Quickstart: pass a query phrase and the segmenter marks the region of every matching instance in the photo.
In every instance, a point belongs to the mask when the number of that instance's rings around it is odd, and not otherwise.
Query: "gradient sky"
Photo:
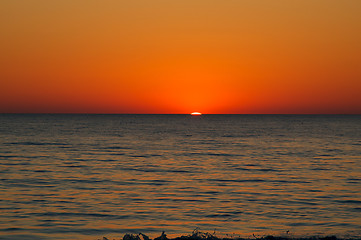
[[[0,0],[0,113],[189,113],[195,111],[210,113],[361,113],[361,0],[154,0]]]

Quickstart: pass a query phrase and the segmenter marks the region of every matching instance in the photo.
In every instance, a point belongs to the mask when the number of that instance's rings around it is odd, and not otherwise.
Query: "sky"
[[[361,114],[361,0],[126,0],[0,0],[0,113],[140,113],[169,114],[199,112],[211,114]]]

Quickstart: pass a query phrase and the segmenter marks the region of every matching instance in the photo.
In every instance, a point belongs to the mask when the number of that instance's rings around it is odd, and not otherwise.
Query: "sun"
[[[203,114],[199,112],[198,112],[192,112],[191,115],[194,116],[199,116]]]

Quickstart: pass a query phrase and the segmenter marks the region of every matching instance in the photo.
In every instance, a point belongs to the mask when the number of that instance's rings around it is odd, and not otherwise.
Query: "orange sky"
[[[151,0],[51,0],[1,0],[0,5],[0,112],[39,113],[187,113],[195,111],[210,113],[361,113],[361,0]]]

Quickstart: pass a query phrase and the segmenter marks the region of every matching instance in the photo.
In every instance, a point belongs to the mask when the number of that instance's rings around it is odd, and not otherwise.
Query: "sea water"
[[[261,236],[265,234],[315,235],[360,236],[361,220],[361,115],[204,115],[200,116],[180,115],[43,115],[1,114],[0,122],[0,239],[95,239],[105,236],[119,238],[126,233],[142,233],[157,237],[163,231],[172,236],[189,233],[196,228],[218,234],[238,234],[242,236]]]

